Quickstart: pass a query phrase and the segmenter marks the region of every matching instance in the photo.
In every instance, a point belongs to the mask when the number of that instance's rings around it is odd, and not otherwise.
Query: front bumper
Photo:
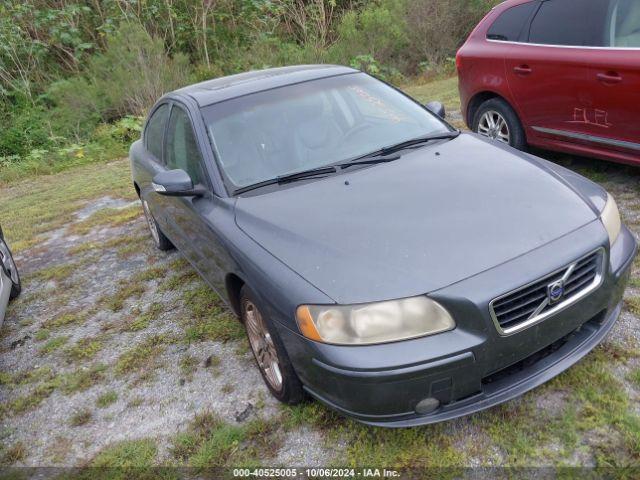
[[[390,427],[404,427],[430,424],[473,413],[512,399],[551,379],[577,362],[596,346],[612,328],[621,310],[621,301],[637,246],[632,234],[624,227],[618,240],[610,251],[602,285],[588,296],[546,320],[516,334],[506,337],[498,335],[487,309],[489,301],[504,292],[504,279],[516,279],[512,286],[523,285],[607,243],[600,224],[592,224],[555,242],[551,249],[547,247],[429,295],[448,309],[457,321],[457,329],[430,337],[382,345],[350,347],[328,345],[312,342],[283,327],[280,332],[296,370],[309,394],[338,411],[367,424]],[[424,399],[436,399],[440,407],[427,414],[416,413],[416,406]]]

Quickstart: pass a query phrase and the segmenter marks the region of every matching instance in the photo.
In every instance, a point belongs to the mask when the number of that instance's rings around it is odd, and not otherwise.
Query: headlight
[[[611,246],[614,244],[621,230],[621,223],[619,211],[616,203],[613,197],[609,194],[608,194],[607,202],[601,214],[601,219],[608,234]]]
[[[296,314],[300,330],[305,337],[320,342],[345,345],[363,345],[397,341],[444,332],[455,328],[455,322],[446,309],[436,302],[424,296],[399,300],[348,306],[323,306],[305,305],[298,307]]]

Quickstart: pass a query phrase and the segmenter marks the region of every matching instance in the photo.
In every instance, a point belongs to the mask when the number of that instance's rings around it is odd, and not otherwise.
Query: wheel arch
[[[136,181],[133,182],[134,188],[135,190],[139,198],[140,198],[140,194],[141,190],[139,186]]]
[[[240,309],[240,293],[242,288],[245,284],[244,280],[234,273],[228,273],[225,278],[225,285],[228,301],[231,308],[234,313],[240,318],[241,314]]]
[[[519,118],[518,113],[511,102],[506,98],[502,95],[490,90],[486,90],[477,93],[472,97],[468,104],[467,111],[466,120],[467,126],[471,129],[473,129],[473,121],[476,113],[481,104],[488,100],[494,98],[498,98],[502,100],[508,104],[513,110]]]

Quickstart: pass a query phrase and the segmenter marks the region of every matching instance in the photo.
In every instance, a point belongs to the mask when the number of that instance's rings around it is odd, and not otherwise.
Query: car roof
[[[201,107],[249,94],[284,86],[324,78],[347,74],[359,73],[359,71],[352,68],[335,65],[300,65],[294,66],[267,69],[248,72],[214,79],[187,86],[172,92],[167,96],[178,95],[176,96],[187,95],[194,99]]]

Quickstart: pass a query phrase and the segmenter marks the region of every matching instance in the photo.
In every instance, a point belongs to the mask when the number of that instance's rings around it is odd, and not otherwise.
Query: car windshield
[[[227,181],[233,190],[286,175],[353,159],[392,145],[421,136],[450,132],[450,127],[416,103],[387,85],[365,74],[348,74],[279,88],[239,97],[203,108],[203,114],[214,150]]]

